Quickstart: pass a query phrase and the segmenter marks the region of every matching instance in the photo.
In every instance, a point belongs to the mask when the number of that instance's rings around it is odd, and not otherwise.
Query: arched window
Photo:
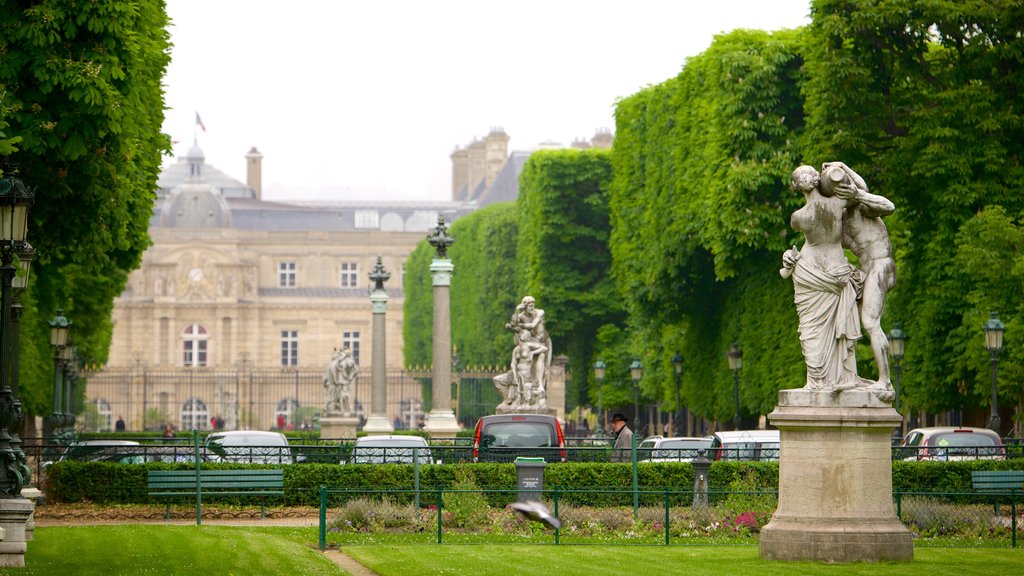
[[[191,324],[184,329],[182,333],[182,340],[183,366],[207,366],[207,346],[208,334],[206,329],[202,325],[196,324]]]
[[[285,398],[278,402],[275,412],[275,428],[280,430],[295,429],[297,415],[296,410],[300,407],[300,403],[295,398]]]
[[[104,399],[100,398],[96,398],[94,402],[97,415],[96,427],[97,431],[110,431],[113,429],[112,422],[112,411],[110,403]]]
[[[197,398],[189,398],[182,406],[179,419],[179,430],[190,430],[194,427],[201,430],[209,429],[209,413],[205,402]]]

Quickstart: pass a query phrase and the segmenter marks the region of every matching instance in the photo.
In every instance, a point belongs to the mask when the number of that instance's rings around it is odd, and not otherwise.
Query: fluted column
[[[458,423],[451,405],[451,333],[450,310],[450,286],[454,265],[447,255],[447,249],[455,241],[447,232],[443,217],[440,216],[438,225],[427,239],[436,248],[437,256],[430,264],[433,288],[433,331],[432,346],[433,350],[432,389],[432,407],[426,418],[425,428],[432,437],[447,438],[455,436],[459,429]]]
[[[387,412],[387,405],[386,312],[388,296],[383,284],[391,277],[389,273],[384,269],[381,257],[377,257],[376,268],[368,275],[375,285],[370,297],[372,305],[373,316],[372,327],[372,368],[371,403],[370,414],[364,427],[364,431],[370,433],[391,433],[394,429]]]

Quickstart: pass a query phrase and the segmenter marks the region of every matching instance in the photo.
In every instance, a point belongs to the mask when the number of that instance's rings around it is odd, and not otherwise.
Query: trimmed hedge
[[[49,502],[93,502],[103,504],[125,504],[156,503],[146,494],[147,471],[151,469],[191,469],[191,465],[154,463],[143,465],[67,461],[53,464],[47,469],[45,491]],[[317,506],[319,487],[323,485],[333,489],[376,491],[410,489],[413,485],[413,467],[409,465],[362,465],[307,464],[284,466],[285,496],[267,499],[270,505]],[[927,462],[893,462],[893,488],[901,492],[972,492],[971,470],[1008,470],[1024,468],[1024,462],[1017,460],[999,461]],[[568,490],[627,489],[632,488],[632,471],[630,466],[617,463],[550,464],[545,470],[545,487]],[[516,471],[513,463],[478,463],[454,465],[424,465],[420,467],[420,485],[423,490],[450,489],[457,484],[456,470],[465,470],[464,480],[481,489],[516,490]],[[778,464],[768,462],[714,462],[709,470],[709,487],[714,491],[775,490],[778,485]],[[677,489],[688,490],[693,486],[693,466],[688,463],[641,464],[638,468],[638,483],[643,490]],[[207,469],[260,468],[280,468],[272,465],[203,464]],[[245,498],[221,498],[217,502],[242,503]],[[586,499],[589,503],[600,504],[600,495],[590,495]],[[511,493],[493,496],[497,500],[505,500]]]

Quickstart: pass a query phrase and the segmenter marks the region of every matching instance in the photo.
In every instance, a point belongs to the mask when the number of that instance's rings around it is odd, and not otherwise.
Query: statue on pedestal
[[[351,387],[360,370],[346,347],[340,350],[336,349],[323,378],[323,384],[327,393],[327,400],[323,410],[327,414],[334,414],[349,415],[354,413],[351,397]]]
[[[869,193],[863,178],[841,162],[825,163],[821,173],[809,166],[800,166],[792,174],[792,188],[804,194],[806,204],[791,215],[791,226],[805,235],[805,242],[801,250],[794,247],[783,254],[782,276],[793,278],[801,344],[807,367],[806,389],[840,391],[865,387],[886,402],[895,396],[889,379],[888,341],[879,324],[886,295],[895,283],[895,268],[887,230],[880,217],[894,213],[894,204],[884,197]],[[862,323],[869,336],[879,375],[875,383],[857,376],[854,347],[861,334]],[[861,269],[854,267],[846,258],[843,249],[848,248],[859,257]]]
[[[504,399],[498,408],[505,411],[529,411],[546,409],[547,373],[551,363],[552,353],[551,339],[544,326],[544,311],[536,308],[534,297],[526,296],[516,308],[510,320],[505,327],[517,336],[509,371],[494,378],[494,383]]]

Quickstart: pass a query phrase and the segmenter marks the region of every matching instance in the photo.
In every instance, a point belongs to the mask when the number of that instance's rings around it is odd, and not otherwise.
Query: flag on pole
[[[201,128],[203,132],[207,132],[205,126],[202,121],[198,112],[196,112],[196,125],[197,125]]]

